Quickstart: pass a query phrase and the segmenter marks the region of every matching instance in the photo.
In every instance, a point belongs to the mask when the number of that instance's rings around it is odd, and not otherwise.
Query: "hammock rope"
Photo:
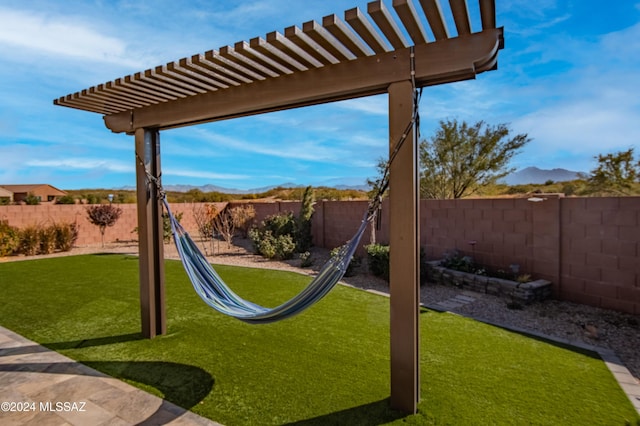
[[[196,292],[207,305],[221,313],[251,324],[270,323],[291,317],[310,307],[332,290],[343,277],[368,225],[378,217],[384,195],[389,185],[389,172],[390,166],[407,137],[418,128],[419,122],[418,106],[422,89],[416,90],[414,50],[411,46],[411,80],[413,87],[413,112],[412,117],[401,137],[390,155],[382,175],[375,185],[376,192],[369,203],[362,220],[354,236],[329,259],[309,284],[299,293],[289,300],[273,308],[267,308],[244,299],[237,294],[227,285],[209,262],[188,233],[171,212],[166,193],[161,184],[160,177],[153,176],[147,169],[139,155],[138,160],[143,167],[149,184],[153,183],[168,215],[175,244],[183,266]]]

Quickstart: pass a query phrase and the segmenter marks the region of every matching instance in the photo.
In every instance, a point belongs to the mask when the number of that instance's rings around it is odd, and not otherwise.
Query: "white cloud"
[[[0,44],[17,47],[16,55],[27,54],[31,51],[58,57],[71,58],[86,61],[110,63],[137,68],[142,65],[138,57],[127,52],[127,44],[119,38],[102,34],[90,27],[82,19],[72,17],[48,15],[40,12],[13,10],[0,8]]]
[[[35,159],[27,160],[24,164],[30,167],[53,168],[65,170],[71,169],[80,170],[96,170],[120,173],[129,173],[134,171],[134,167],[133,162],[129,163],[125,163],[112,160],[89,158],[77,158],[53,159],[47,160]]]
[[[210,172],[206,172],[195,170],[188,170],[180,169],[166,168],[162,171],[164,176],[168,176],[187,177],[205,179],[230,180],[242,180],[249,179],[251,176],[236,174],[216,173]]]
[[[341,108],[347,109],[374,115],[379,115],[388,116],[388,100],[387,96],[369,96],[371,97],[359,98],[335,103],[335,105]]]

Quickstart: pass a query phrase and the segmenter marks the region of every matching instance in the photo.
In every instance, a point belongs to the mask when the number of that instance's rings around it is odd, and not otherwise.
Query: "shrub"
[[[38,227],[38,254],[49,254],[54,252],[56,245],[56,231],[54,226],[50,226],[46,227]]]
[[[171,224],[168,213],[163,212],[162,216],[163,222],[163,239],[165,243],[171,243],[172,233]],[[183,216],[183,212],[178,212],[173,215],[179,224]],[[138,229],[136,226],[135,230],[137,233]]]
[[[28,193],[24,200],[25,204],[28,205],[39,205],[40,203],[40,197],[37,196],[32,193]]]
[[[266,231],[266,230],[270,231],[274,236],[287,235],[295,235],[296,231],[296,221],[292,212],[287,212],[285,213],[281,213],[269,216],[263,220],[261,224],[261,228]]]
[[[362,262],[362,257],[354,255],[349,263],[344,275],[347,277],[350,277],[356,275],[356,269],[361,266]],[[336,256],[342,247],[337,247],[331,250],[330,255],[332,257]]]
[[[256,213],[254,206],[250,205],[245,206],[237,207],[230,209],[230,214],[234,224],[235,228],[240,231],[242,238],[247,238],[252,224],[255,217]]]
[[[78,227],[77,223],[63,223],[59,224],[54,224],[53,227],[55,231],[55,249],[62,251],[69,251],[74,245],[77,240],[78,236]]]
[[[312,266],[314,262],[314,261],[310,252],[308,251],[307,251],[303,253],[300,253],[301,265],[302,268],[306,268]]]
[[[269,230],[261,231],[254,228],[249,233],[249,237],[252,239],[256,252],[260,254],[264,257],[270,259],[284,260],[292,258],[296,248],[296,244],[291,236],[287,234],[276,236]]]
[[[19,245],[18,252],[28,256],[32,256],[38,253],[39,247],[39,227],[35,226],[31,226],[24,228],[19,231]]]
[[[374,275],[382,278],[389,282],[389,246],[380,244],[373,244],[365,246],[367,253],[369,270]]]
[[[0,257],[7,256],[15,253],[19,248],[20,244],[19,231],[15,228],[9,225],[7,220],[0,220]]]
[[[312,187],[310,186],[305,188],[303,195],[301,208],[296,225],[297,226],[296,233],[296,239],[297,251],[302,252],[306,251],[312,246],[311,219],[314,213],[313,202],[313,196]]]
[[[67,204],[67,205],[71,204],[75,204],[75,198],[71,195],[65,195],[56,199],[55,204]]]

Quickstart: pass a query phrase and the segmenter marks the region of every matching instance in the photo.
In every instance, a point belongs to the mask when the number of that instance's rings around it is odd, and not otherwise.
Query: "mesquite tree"
[[[88,219],[93,224],[99,227],[101,235],[102,247],[104,247],[104,236],[106,228],[114,225],[122,214],[122,210],[118,207],[114,206],[111,204],[101,204],[99,205],[93,205],[87,208]]]
[[[515,170],[507,167],[509,162],[530,139],[525,133],[509,138],[510,129],[504,124],[490,126],[480,121],[471,126],[464,122],[459,123],[455,120],[440,121],[440,127],[430,140],[425,140],[420,143],[420,185],[422,197],[441,199],[460,198],[471,195],[483,187],[493,183]]]
[[[634,147],[627,150],[594,157],[598,162],[598,166],[591,171],[588,181],[588,191],[592,193],[610,193],[622,195],[630,195],[633,191],[633,186],[640,177],[640,161],[634,160]]]

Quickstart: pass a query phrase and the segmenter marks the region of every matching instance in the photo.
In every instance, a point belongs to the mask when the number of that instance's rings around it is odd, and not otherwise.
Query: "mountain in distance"
[[[185,193],[191,190],[196,189],[205,193],[212,192],[218,192],[228,194],[258,194],[266,192],[272,189],[280,187],[285,188],[305,188],[307,185],[286,182],[280,184],[254,188],[245,190],[234,188],[230,188],[209,184],[198,186],[185,184],[163,185],[165,191],[176,192],[181,192]],[[366,184],[366,178],[335,178],[311,184],[315,187],[323,186],[343,190],[358,190],[367,191],[370,189]],[[137,189],[133,186],[124,186],[118,189],[123,190],[134,191]]]
[[[570,181],[580,178],[581,172],[572,171],[560,168],[551,169],[551,170],[534,167],[528,167],[509,174],[501,182],[511,185],[534,184],[543,184],[550,180],[557,182]]]
[[[517,171],[503,178],[501,182],[510,185],[535,184],[543,184],[550,180],[555,182],[570,181],[580,178],[581,172],[572,171],[560,168],[548,170],[535,167],[528,167]],[[277,187],[290,188],[300,188],[308,185],[287,182],[282,184],[246,189],[228,188],[210,184],[198,186],[185,184],[165,185],[164,188],[167,191],[180,192],[186,192],[195,189],[205,192],[218,192],[228,194],[257,194],[266,192]],[[317,187],[321,186],[345,190],[356,190],[367,191],[370,189],[366,182],[366,178],[350,177],[343,177],[341,178],[333,178],[313,183],[312,186]],[[132,186],[118,188],[122,190],[135,190],[136,188]]]

